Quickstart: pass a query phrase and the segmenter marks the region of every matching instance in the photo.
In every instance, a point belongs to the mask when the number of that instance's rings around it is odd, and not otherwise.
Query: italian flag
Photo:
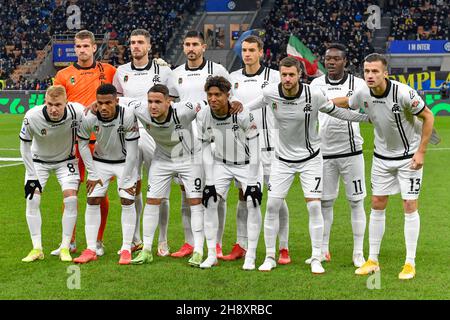
[[[289,42],[287,46],[287,52],[288,56],[292,56],[298,60],[303,63],[306,70],[307,75],[311,77],[317,77],[327,72],[324,67],[308,48],[295,36],[291,35],[289,39]]]

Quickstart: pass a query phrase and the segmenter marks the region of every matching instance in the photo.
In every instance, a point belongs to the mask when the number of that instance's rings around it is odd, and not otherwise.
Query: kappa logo
[[[310,113],[312,110],[312,106],[308,103],[307,103],[303,110],[305,113]]]
[[[411,100],[415,97],[415,93],[414,90],[410,90],[409,93],[410,98]]]
[[[183,126],[180,124],[176,124],[175,126],[175,130],[181,130]]]
[[[41,130],[41,135],[44,136],[47,134],[47,130],[45,128]]]
[[[401,109],[399,105],[398,104],[394,104],[394,106],[392,108],[392,112],[395,113],[400,113]]]

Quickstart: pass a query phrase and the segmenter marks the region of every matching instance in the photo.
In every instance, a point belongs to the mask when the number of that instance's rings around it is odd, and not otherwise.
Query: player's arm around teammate
[[[63,192],[64,202],[64,210],[62,222],[63,234],[59,256],[62,261],[72,261],[69,249],[70,240],[77,217],[77,196],[79,177],[76,160],[74,154],[74,145],[77,131],[83,108],[80,104],[68,104],[64,87],[60,86],[52,86],[47,90],[45,98],[45,105],[35,107],[26,113],[20,135],[20,149],[26,170],[25,181],[26,217],[33,244],[33,250],[21,261],[28,262],[44,259],[41,238],[41,223],[40,203],[41,195],[51,172],[55,171],[59,183]]]

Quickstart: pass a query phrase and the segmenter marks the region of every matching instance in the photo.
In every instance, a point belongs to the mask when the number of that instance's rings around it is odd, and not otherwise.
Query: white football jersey
[[[19,136],[21,140],[28,142],[32,142],[31,150],[32,156],[34,162],[55,163],[64,161],[75,158],[74,147],[76,141],[77,131],[80,125],[84,111],[84,106],[78,103],[68,102],[63,116],[60,121],[55,122],[50,119],[48,114],[46,105],[36,106],[26,112],[21,130]]]
[[[259,70],[254,74],[251,75],[246,73],[244,68],[231,73],[230,76],[232,80],[232,92],[234,97],[244,105],[255,99],[258,95],[262,95],[263,88],[271,83],[280,83],[280,76],[278,71],[267,67],[261,66]],[[263,151],[270,151],[274,150],[273,139],[273,132],[274,122],[272,113],[265,106],[260,110],[256,110],[252,112],[256,124],[260,133],[259,137],[260,141],[260,145]]]
[[[320,89],[304,84],[300,84],[300,88],[296,96],[292,97],[286,97],[282,90],[282,83],[278,84],[270,84],[263,89],[264,101],[273,114],[275,122],[275,149],[276,157],[282,161],[295,163],[305,161],[318,155],[320,150],[320,138],[317,131],[318,111],[327,112],[331,112],[335,107]]]
[[[197,68],[192,69],[188,67],[187,62],[174,69],[171,78],[171,86],[174,90],[175,94],[173,95],[179,97],[181,101],[207,101],[207,96],[204,87],[207,79],[212,76],[222,76],[231,82],[231,80],[228,71],[221,65],[217,63],[204,59],[203,63]]]
[[[208,106],[197,115],[198,137],[203,141],[215,142],[214,158],[227,164],[248,164],[250,159],[248,140],[257,137],[259,134],[253,115],[246,110],[238,114],[229,114],[222,118],[216,117]]]
[[[83,116],[83,120],[78,133],[78,138],[85,140],[89,140],[91,133],[95,133],[96,137],[96,141],[93,156],[93,160],[108,163],[124,163],[126,158],[126,141],[132,141],[140,138],[139,131],[133,107],[119,104],[116,107],[116,112],[113,120],[103,120],[99,112],[97,115],[90,113]],[[133,103],[137,103],[135,100]]]
[[[139,99],[146,99],[148,90],[155,84],[162,84],[168,86],[170,95],[176,95],[176,92],[171,88],[169,83],[173,71],[167,66],[161,66],[151,61],[150,61],[148,65],[142,68],[135,67],[132,62],[122,65],[118,67],[113,79],[113,84],[116,88],[118,93],[122,94],[124,96]]]
[[[374,155],[380,158],[391,159],[404,159],[411,158],[417,150],[420,144],[421,134],[419,127],[415,125],[416,121],[414,117],[425,109],[425,103],[415,90],[405,84],[387,79],[387,87],[385,93],[380,96],[375,96],[367,86],[356,91],[349,99],[350,108],[355,109],[362,109],[369,117],[374,127]]]
[[[207,105],[205,101],[201,101],[196,103],[184,102],[173,103],[169,108],[169,112],[165,121],[159,122],[152,118],[148,109],[147,103],[141,103],[135,107],[135,114],[146,130],[156,142],[155,156],[165,159],[169,159],[192,156],[201,150],[201,145],[198,140],[194,138],[192,122],[194,121],[199,111]]]
[[[363,139],[360,133],[359,123],[337,119],[324,113],[319,113],[319,133],[321,140],[321,149],[324,159],[353,155],[362,153],[362,149]],[[325,74],[313,80],[310,85],[313,87],[315,86],[324,91],[328,99],[340,97],[350,96],[359,88],[367,86],[364,80],[347,73],[345,73],[343,78],[337,82],[331,81]]]

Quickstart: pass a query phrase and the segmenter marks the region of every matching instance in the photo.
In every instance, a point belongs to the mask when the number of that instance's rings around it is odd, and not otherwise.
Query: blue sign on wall
[[[446,40],[437,40],[421,41],[399,40],[389,41],[389,45],[388,52],[390,54],[450,54],[450,41]]]
[[[219,12],[240,11],[253,11],[258,9],[256,0],[207,0],[205,6],[205,10],[208,12]]]
[[[53,61],[55,65],[66,65],[72,62],[78,61],[75,53],[74,44],[72,43],[54,43],[53,46]]]

